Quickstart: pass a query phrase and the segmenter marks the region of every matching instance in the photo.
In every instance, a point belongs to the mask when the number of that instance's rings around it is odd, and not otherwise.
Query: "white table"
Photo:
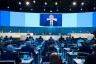
[[[33,60],[33,58],[31,59],[25,60],[23,58],[20,64],[31,64]]]
[[[68,64],[73,63],[72,60],[74,58],[77,56],[78,56],[78,52],[73,52],[75,53],[71,52],[67,52],[67,56]]]
[[[89,38],[89,37],[93,38],[95,36],[93,34],[89,33],[68,33],[68,35],[75,38],[80,38],[78,37],[85,38]]]
[[[86,59],[73,59],[73,61],[77,64],[84,64],[85,60]]]
[[[70,51],[70,48],[63,48],[64,52],[64,55],[63,55],[67,61],[67,52]]]
[[[42,36],[43,39],[48,40],[51,36],[54,40],[58,40],[60,37],[60,35],[30,35],[35,39],[38,38],[41,36]],[[28,37],[30,36],[25,35],[21,35],[20,38],[20,40],[25,40],[27,36]],[[67,37],[69,37],[64,35],[63,34],[63,38],[67,39],[65,38]]]
[[[8,36],[8,37],[12,36],[14,38],[20,38],[21,35],[27,35],[29,33],[0,33],[0,36],[4,36],[2,37]],[[30,33],[30,35],[33,35],[33,33]]]

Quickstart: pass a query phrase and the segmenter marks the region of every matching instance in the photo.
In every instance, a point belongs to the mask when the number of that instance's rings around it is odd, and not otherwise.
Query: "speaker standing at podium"
[[[54,16],[52,15],[50,15],[49,18],[49,20],[45,22],[44,26],[58,26],[57,23],[58,22],[54,20]]]

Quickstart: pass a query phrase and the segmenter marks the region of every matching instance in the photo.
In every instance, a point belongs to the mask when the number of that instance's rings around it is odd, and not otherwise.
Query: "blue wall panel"
[[[1,25],[1,10],[0,12],[0,27]]]
[[[12,31],[12,30],[10,26],[4,26],[3,29],[4,32],[8,32]]]
[[[96,12],[94,12],[93,15],[93,27],[96,27]]]
[[[69,14],[62,14],[62,27],[77,27],[77,13],[71,13]]]
[[[77,26],[80,27],[92,27],[92,19],[93,13],[91,12],[87,12],[89,13],[78,13],[77,16]]]
[[[8,11],[1,11],[1,26],[10,26],[10,12]]]
[[[15,12],[10,12],[10,26],[23,26],[24,28],[25,24],[25,13]]]
[[[25,13],[25,26],[28,27],[40,27],[40,20],[39,22],[40,18],[40,14],[36,13]]]

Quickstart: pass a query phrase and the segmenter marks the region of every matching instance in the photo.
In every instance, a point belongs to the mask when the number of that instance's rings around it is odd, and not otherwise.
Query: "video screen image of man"
[[[49,15],[49,17],[45,23],[44,22],[44,26],[58,26],[57,22],[57,18],[56,20],[53,15]]]

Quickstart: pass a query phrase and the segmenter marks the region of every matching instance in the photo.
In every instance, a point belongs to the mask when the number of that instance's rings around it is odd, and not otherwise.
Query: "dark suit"
[[[65,41],[64,38],[59,38],[59,42],[62,43]]]
[[[79,51],[77,52],[81,52],[92,53],[92,49],[90,47],[86,46],[81,46],[80,48],[79,46]]]
[[[45,56],[42,58],[42,62],[49,62],[49,56]]]
[[[96,53],[90,55],[88,55],[86,59],[84,64],[96,64]]]
[[[44,25],[45,26],[50,26],[50,21],[46,21]],[[53,21],[53,26],[58,26],[57,21]]]
[[[23,47],[22,47],[21,51],[24,52],[29,52],[30,57],[32,52],[34,56],[35,54],[34,50],[31,46],[27,46],[27,45]]]
[[[5,52],[2,52],[1,55],[1,60],[15,60],[16,62],[16,64],[18,64],[22,61],[21,60],[19,57],[18,53],[9,51]]]

